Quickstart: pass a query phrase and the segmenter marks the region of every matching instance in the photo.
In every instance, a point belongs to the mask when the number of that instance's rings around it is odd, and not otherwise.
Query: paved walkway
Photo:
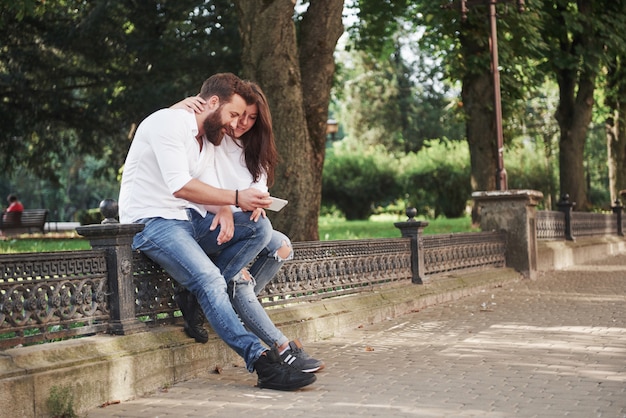
[[[626,259],[626,255],[567,270],[542,274],[534,281],[526,280],[448,304],[437,306],[377,324],[364,326],[331,339],[305,345],[310,353],[325,360],[327,366],[312,386],[296,392],[282,392],[255,388],[256,374],[250,374],[241,366],[225,365],[221,373],[180,383],[146,397],[88,411],[90,418],[115,417],[332,417],[626,417]]]

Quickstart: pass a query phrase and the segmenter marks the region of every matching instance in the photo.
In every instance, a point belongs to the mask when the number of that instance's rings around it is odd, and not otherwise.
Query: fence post
[[[423,284],[423,280],[425,279],[424,269],[423,233],[423,229],[430,224],[426,221],[417,221],[413,218],[417,215],[417,210],[414,208],[407,208],[406,213],[408,217],[407,221],[394,223],[394,226],[400,229],[402,237],[406,237],[410,238],[411,252],[412,283],[417,284]]]
[[[620,236],[624,236],[622,223],[622,219],[623,207],[619,199],[615,199],[615,204],[612,208],[613,213],[616,214],[617,230],[617,235]]]
[[[508,190],[506,191],[494,191],[474,192],[472,196],[479,207],[480,213],[480,226],[483,231],[504,231],[506,235],[506,265],[518,271],[528,278],[534,278],[537,270],[537,244],[536,221],[536,206],[543,197],[542,192],[531,190]]]
[[[560,200],[557,204],[558,210],[564,213],[565,223],[565,232],[564,230],[566,240],[574,241],[575,239],[572,233],[572,213],[573,207],[577,204],[574,202],[569,202],[569,194],[563,194]]]
[[[109,333],[123,335],[145,330],[145,324],[137,320],[135,316],[135,289],[133,276],[131,243],[135,234],[144,228],[144,224],[120,224],[114,219],[117,214],[117,202],[107,199],[101,203],[100,209],[105,218],[102,224],[98,224],[82,226],[76,228],[77,233],[89,239],[91,246],[94,250],[104,250],[106,255],[108,276],[110,316],[109,327]]]

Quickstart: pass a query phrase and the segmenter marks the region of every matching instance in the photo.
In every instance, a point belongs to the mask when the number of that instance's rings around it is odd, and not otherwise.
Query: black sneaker
[[[306,373],[313,373],[323,369],[325,365],[322,361],[313,358],[304,351],[302,345],[298,339],[293,341],[289,342],[289,346],[280,356],[285,363],[296,369]]]
[[[174,298],[180,309],[184,319],[184,329],[186,334],[197,342],[202,343],[208,343],[208,331],[202,327],[204,320],[204,316],[202,309],[198,303],[196,298],[192,293],[185,289],[183,289],[175,294]]]
[[[275,348],[267,351],[255,362],[254,367],[258,376],[257,387],[286,391],[296,390],[311,384],[316,381],[316,376],[312,374],[299,371],[285,364],[281,359]]]

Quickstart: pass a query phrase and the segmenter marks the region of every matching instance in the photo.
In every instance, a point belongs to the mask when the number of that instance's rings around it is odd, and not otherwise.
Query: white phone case
[[[286,200],[270,196],[270,198],[272,201],[272,203],[268,209],[274,211],[280,211],[283,207],[287,205],[288,201]]]

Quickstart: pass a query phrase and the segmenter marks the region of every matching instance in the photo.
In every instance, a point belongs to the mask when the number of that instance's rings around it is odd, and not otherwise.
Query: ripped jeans
[[[274,345],[280,346],[289,340],[274,324],[257,298],[258,294],[273,278],[284,263],[284,262],[293,258],[293,250],[289,238],[280,232],[273,229],[270,242],[260,252],[249,270],[252,279],[246,279],[239,274],[235,275],[234,272],[239,272],[249,264],[252,260],[240,258],[227,259],[220,257],[215,261],[225,277],[236,276],[228,284],[228,289],[232,304],[246,328],[248,329],[270,347]]]

